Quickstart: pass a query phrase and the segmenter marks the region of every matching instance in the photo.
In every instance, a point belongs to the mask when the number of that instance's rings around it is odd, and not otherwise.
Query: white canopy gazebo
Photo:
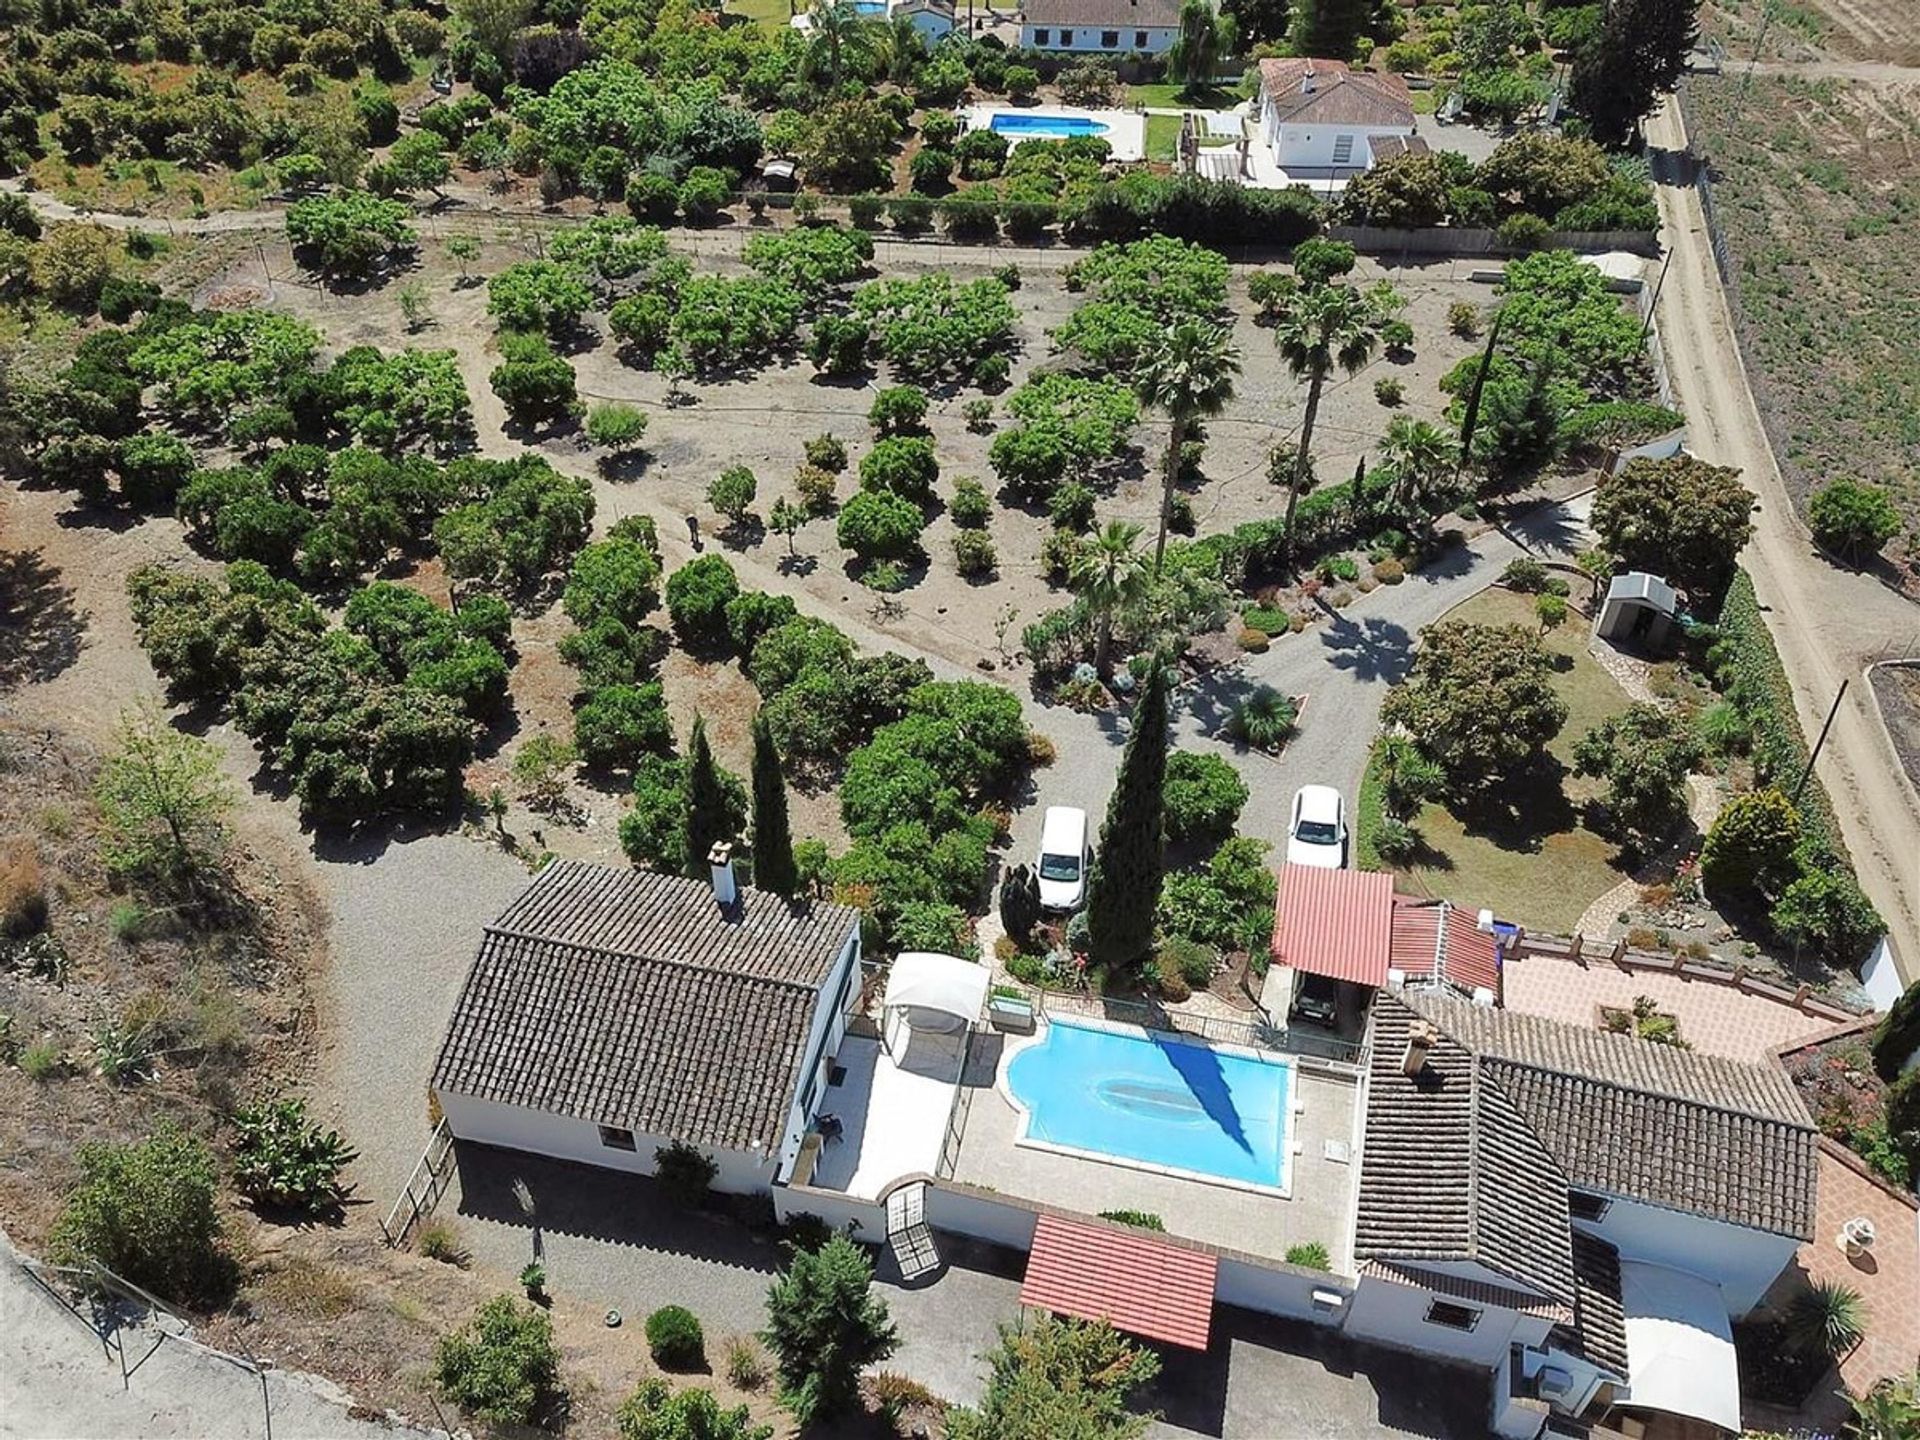
[[[913,1030],[949,1034],[969,1029],[982,1013],[991,978],[989,967],[953,956],[927,952],[904,952],[893,960],[883,998],[881,1024],[883,1042],[891,1054],[897,1015]]]

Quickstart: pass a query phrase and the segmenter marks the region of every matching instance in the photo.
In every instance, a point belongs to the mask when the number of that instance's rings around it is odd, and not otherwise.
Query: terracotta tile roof
[[[1390,1281],[1426,1290],[1465,1302],[1501,1308],[1563,1324],[1571,1318],[1571,1312],[1563,1305],[1526,1292],[1443,1272],[1426,1270],[1418,1266],[1384,1261],[1368,1261],[1357,1269],[1360,1278]]]
[[[1303,971],[1380,988],[1386,983],[1392,935],[1393,895],[1391,874],[1286,864],[1279,875],[1272,951],[1275,962]]]
[[[1474,1261],[1537,1293],[1535,1298],[1570,1320],[1575,1298],[1565,1176],[1508,1098],[1483,1078],[1476,1057],[1442,1030],[1435,1036],[1420,1076],[1407,1077],[1402,1062],[1410,1032],[1421,1018],[1395,995],[1382,994],[1375,1003],[1354,1247],[1356,1260],[1418,1265],[1423,1261]]]
[[[1026,0],[1022,14],[1024,25],[1043,27],[1085,27],[1118,29],[1178,27],[1179,22],[1179,0]]]
[[[747,1150],[779,1143],[820,990],[858,921],[857,911],[834,905],[793,906],[772,895],[745,888],[731,911],[721,911],[705,882],[563,861],[546,869],[486,932],[456,1007],[434,1071],[433,1085],[443,1091],[716,1147]]]
[[[1125,1227],[1083,1223],[1044,1213],[1037,1222],[1019,1303],[1086,1320],[1105,1320],[1129,1334],[1201,1350],[1208,1349],[1218,1258],[1165,1237]]]
[[[1560,1342],[1597,1364],[1611,1370],[1624,1382],[1628,1377],[1628,1358],[1618,1250],[1607,1242],[1577,1230],[1572,1236],[1576,1283],[1576,1300],[1573,1324],[1561,1328],[1557,1336]]]
[[[1391,967],[1410,978],[1430,978],[1457,986],[1468,993],[1481,988],[1500,996],[1502,983],[1497,943],[1492,935],[1479,931],[1476,916],[1446,901],[1421,901],[1396,894],[1392,918]]]
[[[1412,128],[1415,122],[1410,90],[1399,75],[1352,70],[1340,61],[1305,57],[1263,58],[1259,68],[1262,93],[1272,100],[1279,124],[1318,124]]]
[[[1416,135],[1406,136],[1383,134],[1374,134],[1368,137],[1369,148],[1375,163],[1403,154],[1429,154],[1430,147],[1424,138]]]

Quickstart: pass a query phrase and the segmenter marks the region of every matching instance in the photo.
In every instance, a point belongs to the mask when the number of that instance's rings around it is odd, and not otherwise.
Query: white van
[[[1082,809],[1069,807],[1049,807],[1045,812],[1037,866],[1039,897],[1044,911],[1074,911],[1085,902],[1088,874],[1093,859],[1088,839],[1087,815]]]

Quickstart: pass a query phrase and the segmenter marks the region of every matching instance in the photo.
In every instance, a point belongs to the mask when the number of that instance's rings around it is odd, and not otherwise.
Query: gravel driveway
[[[1508,532],[1489,530],[1464,547],[1457,547],[1396,586],[1381,586],[1307,631],[1285,637],[1232,672],[1205,677],[1177,694],[1173,720],[1176,747],[1221,754],[1237,767],[1252,793],[1240,821],[1241,832],[1281,845],[1295,788],[1308,782],[1335,785],[1346,795],[1350,817],[1385,693],[1405,675],[1419,631],[1496,580],[1509,561],[1524,553],[1565,557],[1580,547],[1590,496],[1534,510]],[[1036,776],[1037,794],[1015,818],[1009,864],[1027,861],[1037,848],[1042,813],[1047,805],[1073,805],[1087,810],[1096,829],[1115,781],[1123,735],[1115,716],[1029,704],[1029,721],[1054,741],[1059,758]],[[1261,683],[1308,699],[1296,736],[1277,759],[1218,738],[1237,698]]]

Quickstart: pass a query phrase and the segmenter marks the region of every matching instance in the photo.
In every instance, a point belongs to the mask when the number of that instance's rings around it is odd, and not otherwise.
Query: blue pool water
[[[1054,1019],[1041,1040],[1018,1053],[1007,1067],[1007,1085],[1028,1114],[1026,1139],[1250,1185],[1286,1188],[1286,1137],[1291,1071],[1289,1064],[1232,1054],[1156,1032],[1116,1031]]]
[[[991,129],[1002,134],[1021,136],[1067,137],[1105,134],[1109,127],[1105,124],[1088,117],[995,112],[990,123]]]

